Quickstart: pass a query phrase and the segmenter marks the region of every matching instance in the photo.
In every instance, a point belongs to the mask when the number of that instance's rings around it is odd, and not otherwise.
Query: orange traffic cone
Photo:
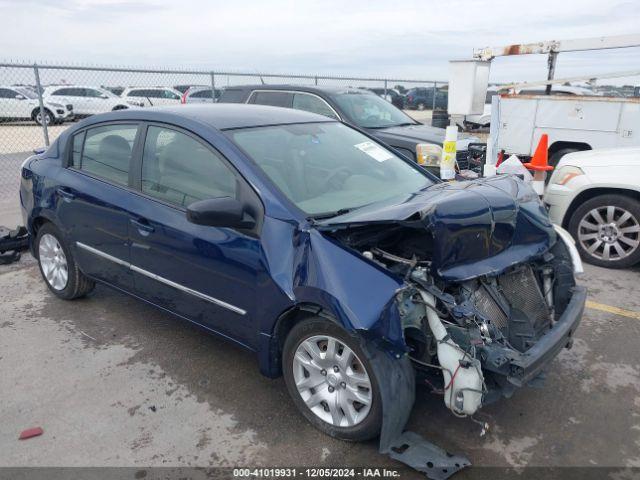
[[[529,163],[524,163],[525,167],[530,170],[546,172],[547,171],[553,170],[553,166],[548,165],[548,134],[542,134],[534,155]]]

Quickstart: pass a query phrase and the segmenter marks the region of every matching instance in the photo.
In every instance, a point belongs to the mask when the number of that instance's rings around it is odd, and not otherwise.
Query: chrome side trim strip
[[[101,257],[123,266],[133,271],[164,284],[176,289],[192,295],[209,302],[232,311],[243,316],[247,313],[245,310],[195,290],[172,281],[136,266],[80,242],[76,242],[77,246]]]
[[[174,288],[182,291],[230,310],[241,315],[245,315],[246,311],[240,308],[187,287],[145,270],[134,265],[130,265],[131,270]]]
[[[128,268],[132,267],[129,263],[122,260],[116,257],[110,255],[92,247],[87,245],[80,242],[76,242],[77,246],[96,255]]]

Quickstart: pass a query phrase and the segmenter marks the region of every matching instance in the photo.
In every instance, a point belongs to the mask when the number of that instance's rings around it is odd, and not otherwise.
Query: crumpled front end
[[[510,396],[515,389],[539,380],[546,366],[563,348],[572,346],[572,338],[581,318],[587,291],[575,283],[574,270],[580,267],[572,240],[559,229],[551,225],[537,198],[518,182],[504,181],[441,189],[438,196],[404,219],[395,221],[343,224],[330,233],[340,241],[404,281],[394,300],[409,355],[418,374],[435,390],[443,394],[446,406],[456,414],[471,415],[484,405],[504,396]]]

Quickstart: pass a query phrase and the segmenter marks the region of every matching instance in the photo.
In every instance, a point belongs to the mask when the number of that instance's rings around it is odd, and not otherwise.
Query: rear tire
[[[95,283],[81,272],[75,261],[72,254],[59,230],[52,223],[45,223],[38,231],[35,243],[35,249],[41,274],[49,290],[61,299],[70,300],[83,297],[93,290]]]
[[[607,268],[626,268],[640,262],[640,202],[628,196],[616,194],[607,194],[598,196],[586,201],[575,210],[571,216],[568,223],[569,231],[575,240],[578,249],[583,260],[588,263]]]
[[[295,405],[310,423],[324,433],[336,438],[349,441],[361,441],[370,439],[379,435],[382,423],[382,404],[378,384],[371,364],[356,337],[352,336],[337,324],[321,317],[314,317],[296,324],[287,336],[283,351],[283,373],[287,389]],[[308,350],[314,350],[314,356]],[[317,403],[312,407],[308,406]]]

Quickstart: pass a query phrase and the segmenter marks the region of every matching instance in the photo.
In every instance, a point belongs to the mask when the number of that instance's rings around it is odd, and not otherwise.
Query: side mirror
[[[20,100],[25,100],[26,97],[20,94],[16,94],[18,95],[15,95],[15,99]]]
[[[99,98],[104,99],[108,99],[109,97],[107,95],[103,94],[102,93],[99,97]]]
[[[255,226],[255,219],[245,211],[243,204],[235,198],[227,197],[220,197],[218,198],[208,199],[195,202],[187,207],[187,220],[192,223],[200,225],[219,227],[250,229]]]

